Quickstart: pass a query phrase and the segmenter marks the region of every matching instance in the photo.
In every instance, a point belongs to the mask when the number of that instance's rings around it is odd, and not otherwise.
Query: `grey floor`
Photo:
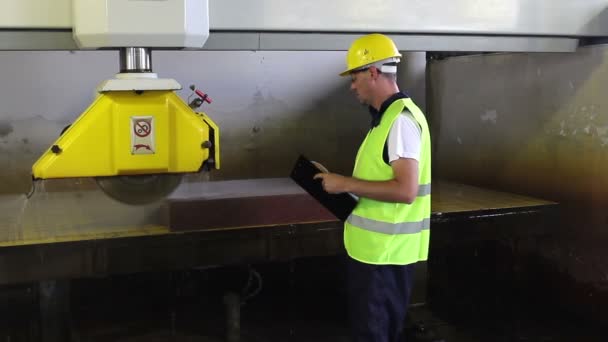
[[[226,314],[223,303],[224,294],[231,292],[243,294],[240,309],[240,342],[349,342],[347,316],[340,262],[332,257],[253,266],[261,278],[250,277],[249,267],[243,266],[230,268],[142,274],[79,280],[71,282],[71,342],[100,342],[105,341],[132,342],[221,342],[226,341]],[[406,331],[410,342],[606,342],[606,333],[589,322],[569,316],[550,304],[534,302],[522,297],[493,298],[485,293],[496,293],[496,297],[506,295],[504,289],[491,289],[480,296],[458,297],[450,295],[443,296],[441,301],[411,308]],[[20,302],[15,302],[16,295],[5,296],[0,326],[0,341],[39,341],[41,333],[37,317],[36,296],[29,294]]]
[[[240,342],[330,342],[349,342],[344,293],[342,287],[343,279],[339,271],[340,261],[324,258],[292,263],[262,265],[256,268],[262,277],[263,283],[260,289],[243,268],[174,275],[167,280],[167,275],[148,275],[138,279],[134,276],[108,282],[94,291],[104,295],[94,300],[89,299],[81,302],[75,325],[79,341],[115,341],[128,342],[151,341],[225,341],[225,313],[222,307],[222,292],[231,291],[256,295],[243,302],[241,309]],[[515,298],[499,300],[487,297],[487,302],[501,303],[498,307],[484,303],[473,303],[469,306],[453,309],[451,303],[429,304],[411,308],[407,328],[408,342],[508,342],[512,341],[557,342],[606,342],[605,333],[587,322],[569,316],[550,306]],[[118,311],[110,309],[109,302],[122,303],[122,310]],[[88,284],[81,284],[83,290],[92,290]],[[149,288],[149,283],[157,283],[158,289]],[[100,306],[100,302],[106,302],[108,307]],[[455,300],[456,305],[464,306]]]

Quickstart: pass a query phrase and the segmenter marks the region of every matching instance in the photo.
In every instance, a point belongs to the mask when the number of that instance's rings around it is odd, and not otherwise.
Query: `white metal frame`
[[[369,32],[389,33],[398,38],[398,46],[401,50],[426,51],[574,51],[580,37],[608,37],[608,0],[426,0],[422,1],[384,0],[318,0],[296,1],[274,0],[209,0],[209,23],[211,35],[203,49],[226,50],[345,50],[353,35]],[[66,45],[76,46],[68,41],[72,29],[71,0],[3,0],[0,6],[0,49],[66,49]]]

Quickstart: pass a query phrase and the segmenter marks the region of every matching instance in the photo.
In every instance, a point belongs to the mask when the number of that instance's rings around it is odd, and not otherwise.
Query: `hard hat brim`
[[[344,77],[349,75],[354,69],[349,69],[347,70],[346,70],[340,73],[339,76]]]
[[[365,65],[348,69],[339,74],[341,77],[347,76],[353,72],[353,71],[360,70],[371,67],[372,66],[376,66],[380,70],[380,66],[376,64],[383,61],[390,60],[393,62],[400,63],[400,61],[402,56],[399,52],[396,56],[390,57],[386,59],[380,59]]]

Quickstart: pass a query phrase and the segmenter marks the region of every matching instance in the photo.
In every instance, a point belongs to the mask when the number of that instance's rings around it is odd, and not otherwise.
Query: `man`
[[[349,293],[349,309],[354,341],[395,342],[400,341],[413,282],[413,269],[416,262],[427,259],[430,229],[430,189],[431,177],[429,128],[424,115],[406,94],[400,92],[396,82],[397,65],[401,56],[392,40],[382,34],[371,34],[359,38],[353,42],[347,53],[347,69],[340,76],[351,76],[351,89],[362,104],[368,105],[372,118],[372,126],[358,151],[352,177],[329,173],[316,174],[315,178],[321,180],[325,190],[330,193],[349,192],[359,197],[359,203],[345,222],[344,241],[348,254],[347,269]]]

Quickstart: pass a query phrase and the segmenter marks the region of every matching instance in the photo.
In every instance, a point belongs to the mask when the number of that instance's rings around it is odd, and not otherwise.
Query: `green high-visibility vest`
[[[386,109],[378,126],[370,130],[360,147],[356,158],[353,177],[358,179],[370,181],[386,181],[394,179],[393,168],[383,160],[383,150],[391,128],[395,120],[405,109],[409,110],[421,128],[421,136],[420,157],[418,165],[419,173],[419,188],[417,197],[412,204],[384,202],[362,197],[345,223],[344,242],[349,256],[361,262],[372,264],[383,264],[404,265],[427,259],[430,233],[431,181],[431,157],[430,136],[427,122],[423,112],[408,98],[396,100]]]

